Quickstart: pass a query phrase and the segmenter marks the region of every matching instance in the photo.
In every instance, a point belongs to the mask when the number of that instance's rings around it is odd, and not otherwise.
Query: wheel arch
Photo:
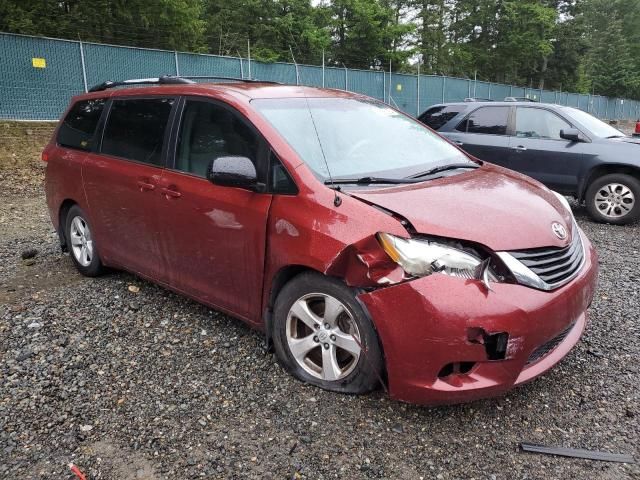
[[[581,201],[585,200],[586,192],[590,184],[598,178],[610,174],[626,174],[632,176],[640,181],[640,167],[626,164],[613,164],[607,163],[595,167],[588,171],[584,177],[580,187],[578,198]]]
[[[73,206],[79,203],[69,198],[63,200],[59,208],[58,215],[58,228],[57,230],[59,238],[61,248],[63,252],[68,252],[68,247],[65,233],[66,219],[69,211]]]

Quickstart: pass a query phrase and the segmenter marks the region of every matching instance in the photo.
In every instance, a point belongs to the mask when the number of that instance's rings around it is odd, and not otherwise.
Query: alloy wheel
[[[594,198],[595,205],[597,209],[603,216],[611,218],[620,218],[625,216],[632,211],[635,204],[635,196],[629,187],[623,184],[617,183],[609,183],[598,189]]]
[[[307,373],[312,376],[326,381],[334,381],[342,379],[349,375],[357,365],[361,350],[361,340],[360,333],[352,315],[343,303],[330,295],[318,293],[312,293],[303,296],[294,302],[288,313],[286,325],[286,337],[289,350],[299,366]]]
[[[80,216],[77,216],[72,219],[70,226],[70,235],[71,249],[75,259],[82,267],[88,267],[91,263],[93,256],[93,243],[89,226],[85,219]]]

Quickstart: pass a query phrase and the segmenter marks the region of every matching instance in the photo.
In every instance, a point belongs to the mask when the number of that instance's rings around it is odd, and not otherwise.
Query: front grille
[[[539,347],[535,350],[533,352],[528,359],[526,365],[532,364],[540,360],[546,356],[554,350],[566,337],[572,329],[576,323],[571,323],[568,327],[555,337],[549,341]]]
[[[562,248],[554,247],[548,247],[508,252],[514,257],[531,270],[550,286],[554,288],[561,286],[570,280],[582,265],[584,257],[584,252],[580,234],[576,226],[574,224],[572,242],[567,246]]]

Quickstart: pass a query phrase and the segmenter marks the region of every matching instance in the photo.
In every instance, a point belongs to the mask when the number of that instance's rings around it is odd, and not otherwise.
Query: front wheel
[[[357,301],[352,290],[337,280],[315,273],[303,273],[289,282],[278,295],[274,310],[273,342],[279,361],[295,378],[328,390],[346,393],[365,393],[374,389],[379,384],[383,366],[382,355],[375,329]]]
[[[622,225],[634,222],[640,217],[640,181],[634,177],[626,174],[608,174],[594,180],[587,189],[585,197],[587,209],[591,217],[598,222]]]

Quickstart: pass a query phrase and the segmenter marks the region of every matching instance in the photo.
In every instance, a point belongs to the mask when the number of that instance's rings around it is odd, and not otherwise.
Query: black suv
[[[473,102],[435,104],[419,116],[420,120],[477,158],[507,167],[533,177],[552,189],[586,202],[587,209],[594,220],[616,224],[627,224],[640,218],[640,139],[627,136],[618,130],[583,111],[565,106],[527,102]]]

